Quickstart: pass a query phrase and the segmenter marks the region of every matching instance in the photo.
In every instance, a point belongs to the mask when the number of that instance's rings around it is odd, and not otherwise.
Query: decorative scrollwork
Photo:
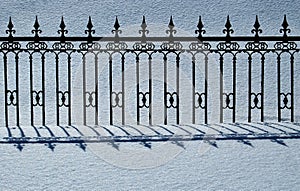
[[[117,107],[121,108],[122,107],[122,103],[120,103],[121,98],[119,97],[124,95],[123,94],[122,92],[112,92],[112,97],[115,97],[111,99],[114,100],[115,104],[111,103],[111,105],[113,108]]]
[[[217,45],[217,49],[220,50],[226,50],[224,51],[228,50],[229,51],[238,50],[240,46],[239,45],[237,42],[221,42]]]
[[[195,50],[193,51],[198,50],[209,50],[211,49],[211,45],[208,43],[196,42],[195,44],[194,42],[190,44],[189,47],[190,50]]]
[[[2,48],[0,49],[7,50],[17,50],[21,48],[21,44],[18,42],[2,42],[0,47]]]
[[[27,49],[31,50],[35,50],[40,51],[38,50],[43,50],[47,49],[47,44],[44,42],[29,42],[26,46]]]
[[[206,107],[204,100],[205,100],[205,93],[201,93],[197,92],[195,93],[195,97],[196,99],[195,100],[196,102],[194,106],[196,108],[198,108],[205,109]]]
[[[79,46],[80,50],[100,50],[101,49],[101,45],[98,43],[81,43]]]
[[[60,107],[65,106],[65,107],[69,107],[69,98],[70,100],[69,96],[70,96],[68,91],[64,91],[63,93],[63,91],[59,91],[58,94],[60,99],[59,100],[58,106]]]
[[[225,95],[225,103],[224,101],[225,105],[225,107],[223,104],[223,109],[229,108],[227,109],[233,109],[234,106],[233,105],[231,102],[231,97],[233,97],[233,93],[228,93],[230,94],[223,93],[223,98]]]
[[[55,42],[54,44],[53,42],[52,48],[55,50],[72,50],[74,47],[73,43],[69,42]]]
[[[127,49],[128,45],[124,42],[113,42],[115,43],[109,42],[111,43],[107,43],[106,48],[109,50],[123,50]]]
[[[12,90],[14,91],[8,90],[7,91],[7,99],[8,97],[7,101],[8,101],[7,105],[10,106],[10,105],[15,106],[17,105],[17,99],[15,99],[17,96],[17,90]]]
[[[292,97],[291,93],[285,93],[287,94],[283,93],[280,93],[281,99],[283,96],[282,103],[285,105],[282,106],[281,104],[280,109],[284,109],[284,108],[289,109],[293,108],[292,107],[291,103],[289,103],[289,99],[291,99],[291,95]]]
[[[90,92],[85,92],[88,103],[87,105],[86,103],[86,107],[91,107],[89,106],[93,107],[96,107],[96,104],[94,102],[96,96],[96,92],[94,91]]]
[[[177,92],[169,93],[171,92],[166,92],[166,97],[169,102],[169,103],[170,104],[166,103],[165,104],[167,108],[172,108],[170,107],[174,108],[178,108],[177,102],[178,96]]]
[[[148,50],[146,51],[150,50],[154,50],[155,46],[153,43],[134,43],[133,48],[135,50]]]
[[[263,42],[248,42],[245,46],[246,50],[255,50],[259,51],[263,50],[267,50],[268,46],[267,43]]]
[[[144,92],[139,92],[139,98],[141,98],[142,104],[143,105],[139,105],[139,108],[143,108],[144,107],[149,108],[150,103],[147,104],[147,100],[150,98],[147,99],[147,96],[148,98],[150,94],[148,93],[150,92],[142,93]]]
[[[41,91],[32,91],[32,97],[33,101],[32,99],[33,106],[43,106],[43,100],[42,102],[43,96],[43,92]]]
[[[166,42],[162,43],[160,47],[161,47],[162,50],[182,50],[183,46],[180,42]]]
[[[297,48],[297,44],[294,42],[277,42],[274,44],[274,48],[277,50],[293,50]]]
[[[258,94],[252,93],[251,94],[251,100],[253,96],[254,98],[252,103],[255,105],[252,105],[251,103],[251,109],[256,109],[254,108],[261,109],[261,104],[259,100],[261,100],[261,93],[256,93]]]

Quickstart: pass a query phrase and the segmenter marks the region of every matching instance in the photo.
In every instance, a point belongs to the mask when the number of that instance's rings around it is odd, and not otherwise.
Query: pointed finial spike
[[[9,18],[8,28],[11,29],[14,27],[13,23],[12,22],[11,15]]]
[[[174,25],[172,16],[170,17],[169,26],[168,24],[169,28],[172,28],[176,25]]]
[[[142,29],[146,29],[147,25],[146,23],[145,16],[143,16],[142,24],[141,25]]]
[[[37,30],[40,26],[38,21],[38,17],[36,16],[35,22],[33,27]]]
[[[227,19],[225,26],[227,29],[231,28],[232,24],[231,26],[229,15],[228,14]]]
[[[118,17],[116,16],[114,27],[117,31],[120,27],[118,20]]]
[[[93,28],[92,19],[91,21],[91,16],[89,16],[89,20],[87,26],[88,29],[92,29]]]
[[[65,29],[66,25],[65,25],[63,16],[62,15],[60,27],[61,29]]]
[[[287,28],[289,25],[287,21],[286,15],[284,15],[284,19],[282,25],[283,28]]]

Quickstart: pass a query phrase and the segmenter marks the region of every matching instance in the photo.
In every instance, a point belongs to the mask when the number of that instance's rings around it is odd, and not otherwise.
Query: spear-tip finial
[[[116,17],[114,26],[115,30],[118,30],[120,27],[117,15]]]

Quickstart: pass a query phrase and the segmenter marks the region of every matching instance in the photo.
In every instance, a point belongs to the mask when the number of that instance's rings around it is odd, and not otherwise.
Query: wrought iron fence
[[[122,36],[118,20],[116,17],[112,37],[100,37],[94,36],[95,31],[90,16],[84,37],[67,36],[68,31],[62,17],[57,37],[43,36],[37,17],[32,30],[33,37],[15,36],[14,26],[10,17],[6,32],[8,36],[0,38],[0,51],[2,55],[2,70],[1,90],[3,99],[0,104],[3,109],[3,125],[8,126],[13,125],[20,126],[20,116],[25,115],[29,117],[30,125],[47,125],[47,119],[55,119],[56,125],[61,125],[65,121],[67,125],[73,125],[78,115],[74,110],[77,106],[73,88],[78,82],[74,81],[74,71],[72,71],[73,55],[80,55],[80,59],[77,63],[81,66],[80,90],[82,110],[81,116],[84,125],[92,124],[97,125],[103,121],[99,116],[105,106],[100,104],[100,100],[107,100],[109,124],[115,124],[114,115],[116,110],[121,110],[120,120],[123,125],[127,124],[126,117],[128,103],[126,97],[126,75],[135,76],[135,95],[129,99],[134,101],[136,124],[146,123],[153,125],[154,105],[157,99],[162,100],[162,124],[168,124],[170,119],[168,115],[170,110],[174,111],[175,123],[181,123],[183,109],[188,104],[191,111],[190,123],[199,123],[198,119],[200,115],[198,111],[202,110],[203,123],[209,123],[211,118],[216,118],[215,112],[210,113],[209,100],[218,97],[218,119],[220,123],[224,122],[224,112],[231,111],[230,121],[236,122],[237,96],[238,89],[237,84],[238,62],[239,55],[244,55],[247,60],[241,60],[247,64],[247,75],[244,80],[247,84],[247,98],[243,98],[247,105],[247,120],[251,123],[254,109],[260,113],[260,122],[265,120],[266,93],[265,88],[266,76],[269,72],[265,70],[266,65],[271,64],[266,62],[266,55],[273,55],[276,59],[276,73],[277,79],[273,86],[276,90],[277,120],[282,121],[282,111],[289,111],[289,117],[292,123],[295,119],[295,95],[294,91],[295,77],[294,78],[295,56],[299,51],[297,45],[300,40],[300,36],[289,36],[290,29],[285,15],[280,31],[281,36],[261,36],[262,31],[257,16],[253,27],[251,36],[231,36],[234,32],[228,15],[224,31],[224,36],[207,36],[200,16],[195,36],[176,36],[175,26],[171,17],[166,32],[168,36],[148,36],[149,31],[144,16],[138,36],[134,37]],[[159,71],[154,71],[153,59],[154,55],[160,55],[163,85],[162,94],[158,99],[155,94],[153,76]],[[214,75],[218,75],[218,94],[210,93],[209,78],[212,74],[209,70],[211,54],[218,57],[218,71]],[[99,91],[106,88],[99,86],[99,68],[104,62],[108,62],[108,87],[106,96],[101,96]],[[183,66],[188,68],[191,85],[189,91],[182,90],[180,73]],[[254,88],[253,81],[254,56],[258,57],[254,66],[259,68],[259,85]],[[125,73],[127,55],[133,56],[130,62],[134,62],[135,73]],[[93,64],[94,83],[92,89],[86,85],[92,81],[88,81],[87,66]],[[224,90],[224,70],[228,70],[230,75],[229,90]],[[288,80],[282,80],[282,67],[289,70]],[[141,76],[147,76],[147,88],[141,89]],[[87,109],[93,109],[94,121],[90,123],[87,119],[89,115]],[[147,67],[147,73],[140,73],[142,59]],[[147,121],[141,121],[141,110],[146,110],[146,117]],[[167,71],[173,63],[175,74],[170,76]],[[120,87],[116,88],[113,83],[116,78],[120,78]],[[197,73],[198,63],[202,64],[202,76]],[[55,108],[54,116],[47,113],[47,108]],[[99,56],[104,54],[108,57],[106,61],[100,60]],[[169,82],[172,77],[175,87],[170,89]],[[40,116],[34,115],[37,108],[41,109]],[[28,103],[29,108],[22,107],[22,101]],[[288,59],[284,66],[282,62],[283,57]],[[188,93],[191,99],[182,99]],[[189,55],[186,59],[182,59],[182,54]],[[120,66],[119,71],[114,71],[116,65]],[[21,91],[28,92],[29,96],[23,95]],[[88,54],[93,55],[92,61],[88,58]],[[196,81],[202,78],[200,86]],[[289,91],[282,87],[288,85]],[[49,54],[54,57],[47,60]],[[37,118],[41,118],[41,122],[36,122]],[[11,124],[11,117],[16,124]],[[24,80],[26,75],[30,80]],[[55,84],[46,86],[50,82]],[[50,64],[54,64],[52,70]]]

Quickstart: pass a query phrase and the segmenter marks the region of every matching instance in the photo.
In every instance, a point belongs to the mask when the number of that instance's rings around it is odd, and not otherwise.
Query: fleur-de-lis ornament
[[[16,33],[16,32],[13,28],[14,26],[12,22],[11,17],[9,17],[9,22],[7,26],[8,28],[8,30],[6,30],[6,34],[9,34],[9,38],[12,38],[14,36],[12,35]]]
[[[66,28],[65,22],[64,24],[64,19],[62,16],[61,21],[59,28],[60,26],[60,30],[56,31],[59,33],[57,34],[61,34],[61,37],[64,38],[66,33],[67,34],[68,34],[68,30],[64,29]]]
[[[256,40],[254,41],[258,41],[259,35],[259,33],[262,33],[262,29],[261,31],[259,22],[258,17],[256,14],[256,19],[254,25],[253,24],[254,29],[251,30],[251,33],[255,33],[255,36]]]
[[[91,38],[93,33],[94,34],[95,34],[95,30],[91,29],[93,28],[92,19],[91,21],[91,16],[89,16],[89,20],[87,26],[87,30],[85,30],[85,34],[88,34],[88,37]]]
[[[169,34],[170,39],[171,38],[174,37],[174,33],[175,35],[177,31],[175,30],[174,29],[175,25],[174,25],[172,16],[171,15],[170,20],[168,25],[169,29],[165,31],[167,32],[165,33]]]
[[[289,25],[287,21],[286,15],[284,15],[284,19],[282,25],[280,26],[284,27],[278,31],[281,33],[283,33],[283,37],[286,38],[287,38],[287,33],[290,33],[291,31],[288,27]]]
[[[36,41],[38,37],[39,39],[39,34],[42,33],[42,30],[39,29],[40,27],[38,20],[38,17],[36,16],[35,22],[33,26],[35,28],[31,31],[32,33],[32,34],[36,35],[34,36],[36,39]]]
[[[195,34],[198,34],[198,38],[202,38],[202,34],[205,34],[207,32],[203,29],[204,27],[204,26],[201,19],[201,16],[199,16],[199,19],[197,27],[199,29],[195,30]]]
[[[230,22],[229,16],[228,14],[227,19],[225,26],[225,29],[223,31],[224,35],[225,33],[226,35],[227,40],[225,40],[229,42],[230,40],[230,36],[231,38],[230,34],[231,34],[235,31],[231,28],[232,26]]]

